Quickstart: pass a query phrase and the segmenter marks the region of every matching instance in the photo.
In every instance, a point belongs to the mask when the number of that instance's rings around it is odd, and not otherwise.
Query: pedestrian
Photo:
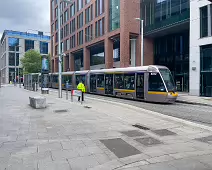
[[[77,85],[77,89],[81,91],[82,93],[82,101],[84,101],[84,100],[85,86],[81,80],[80,83]],[[78,100],[79,102],[81,97],[79,95]]]

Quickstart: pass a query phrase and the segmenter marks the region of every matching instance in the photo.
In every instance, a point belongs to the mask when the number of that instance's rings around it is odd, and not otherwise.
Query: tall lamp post
[[[143,39],[144,41],[143,30],[144,25],[143,27],[144,23],[143,25],[144,22],[145,21],[140,18],[134,18],[139,21],[140,21],[140,26],[141,32],[140,30],[141,40],[141,66],[145,65],[144,64],[144,44]]]
[[[15,77],[14,84],[16,87],[16,82],[17,70],[16,72],[17,66],[17,62],[16,64],[17,60],[16,58],[17,56],[17,52],[16,48],[18,47],[22,47],[20,45],[16,45],[15,48]],[[19,82],[19,64],[18,66],[18,84]]]
[[[60,58],[64,56],[64,54],[62,54],[61,49],[61,34],[60,30],[61,32],[60,28],[61,30],[60,16],[61,14],[60,3],[63,3],[64,2],[68,4],[72,4],[73,2],[73,0],[58,0],[58,45],[59,43],[58,48],[59,48],[58,52],[59,60],[58,64],[59,66],[58,65],[59,71],[59,77],[58,75],[59,79],[58,77],[59,81],[58,79],[59,83],[59,87],[58,96],[60,98],[62,98],[62,64],[61,66],[62,62],[62,58]]]

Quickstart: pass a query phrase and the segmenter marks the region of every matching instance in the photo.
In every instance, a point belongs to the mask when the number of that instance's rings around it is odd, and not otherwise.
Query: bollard
[[[71,102],[73,102],[73,89],[71,89]]]
[[[68,91],[69,85],[67,80],[66,85],[66,100],[68,100]]]
[[[21,88],[21,83],[19,83],[19,88]]]

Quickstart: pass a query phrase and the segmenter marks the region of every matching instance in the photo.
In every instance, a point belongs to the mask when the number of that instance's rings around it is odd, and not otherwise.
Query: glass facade
[[[166,26],[185,21],[185,20],[189,20],[190,12],[189,10],[190,2],[189,0],[144,0],[141,4],[141,17],[144,21],[144,31],[147,32],[158,29],[162,27],[166,27]]]
[[[48,43],[46,42],[40,42],[40,53],[43,54],[48,54]]]
[[[211,5],[201,7],[200,10],[200,38],[205,37],[211,36],[212,34],[212,14],[211,16],[212,12],[212,5],[210,4]]]
[[[9,52],[9,66],[15,66],[15,53],[13,53]],[[16,53],[16,66],[19,66],[19,53]]]
[[[173,75],[177,86],[177,90],[179,91],[183,91],[188,92],[189,90],[189,30],[184,32],[168,35],[163,37],[157,38],[154,41],[154,60],[155,60],[154,64],[167,66],[169,68]]]
[[[209,45],[201,46],[200,49],[200,71],[201,69],[200,78],[200,95],[203,96],[212,97],[212,64],[212,46],[211,44]]]
[[[18,46],[19,44],[19,39],[17,38],[8,38],[9,50],[10,51],[15,51],[15,46]],[[19,47],[16,47],[16,51],[19,51]]]
[[[110,16],[110,24],[109,22],[110,27],[110,31],[116,30],[116,29],[120,28],[120,0],[110,0],[110,10],[109,8],[110,12],[109,10]]]
[[[25,52],[29,50],[34,49],[34,41],[32,40],[25,40]]]

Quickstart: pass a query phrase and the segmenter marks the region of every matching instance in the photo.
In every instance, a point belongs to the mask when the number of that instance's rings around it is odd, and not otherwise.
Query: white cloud
[[[37,30],[45,32],[50,32],[50,0],[0,0],[0,38],[4,30],[8,30],[21,31],[25,32],[29,30],[29,29],[33,30]]]

